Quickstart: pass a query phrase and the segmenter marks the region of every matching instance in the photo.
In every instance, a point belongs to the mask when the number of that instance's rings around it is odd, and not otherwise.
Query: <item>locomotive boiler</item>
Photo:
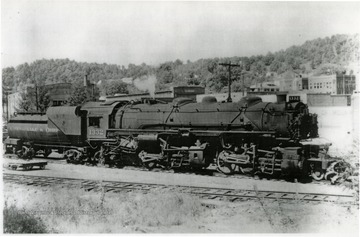
[[[237,103],[219,102],[213,96],[204,98],[200,104],[185,98],[177,98],[171,104],[151,99],[140,101],[124,101],[88,102],[81,106],[73,107],[69,106],[51,107],[43,114],[20,113],[9,121],[8,127],[9,137],[5,142],[7,152],[15,152],[21,157],[29,157],[41,152],[46,156],[53,150],[62,153],[68,162],[73,162],[120,166],[127,164],[144,165],[150,169],[154,167],[202,169],[212,164],[220,171],[227,174],[249,170],[253,173],[258,173],[272,175],[279,174],[295,176],[313,174],[318,178],[323,177],[325,171],[322,165],[326,154],[326,144],[306,144],[302,141],[318,137],[317,116],[309,113],[306,105],[300,102],[286,103],[266,103],[257,97],[245,97]]]
[[[307,106],[301,102],[285,103],[278,104],[262,102],[261,98],[257,97],[245,97],[237,103],[225,103],[217,102],[214,96],[204,97],[202,103],[194,103],[189,99],[183,98],[175,99],[172,104],[160,104],[153,106],[145,103],[132,105],[124,108],[117,112],[116,119],[118,122],[118,128],[127,129],[160,129],[187,128],[197,130],[239,131],[274,131],[280,137],[286,137],[294,140],[298,140],[317,137],[317,120],[316,115],[309,114]]]

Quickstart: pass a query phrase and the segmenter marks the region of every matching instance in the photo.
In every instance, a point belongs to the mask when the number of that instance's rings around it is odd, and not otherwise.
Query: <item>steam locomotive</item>
[[[87,102],[81,106],[72,106],[50,107],[46,113],[19,113],[8,122],[9,137],[5,140],[6,152],[14,153],[23,158],[30,158],[40,152],[46,157],[54,150],[63,154],[69,163],[88,163],[121,167],[127,164],[144,166],[150,169],[154,167],[200,169],[213,165],[220,171],[226,174],[249,171],[253,174],[297,176],[312,176],[316,179],[323,179],[329,165],[329,160],[326,154],[329,144],[312,144],[309,140],[318,137],[317,115],[309,113],[307,106],[301,102],[265,103],[258,97],[244,97],[238,102],[218,102],[215,97],[207,96],[199,104],[187,98],[178,98],[169,103],[153,99],[134,101]]]

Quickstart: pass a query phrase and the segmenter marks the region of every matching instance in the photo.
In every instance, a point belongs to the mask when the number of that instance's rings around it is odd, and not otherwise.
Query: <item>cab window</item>
[[[89,126],[95,127],[99,128],[100,126],[100,117],[89,117]]]

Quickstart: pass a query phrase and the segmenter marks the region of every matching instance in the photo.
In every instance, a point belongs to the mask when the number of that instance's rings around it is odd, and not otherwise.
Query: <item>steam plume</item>
[[[152,75],[148,76],[143,76],[139,78],[134,79],[133,82],[134,86],[138,89],[142,91],[148,91],[151,97],[155,98],[155,87],[157,80],[156,76]]]

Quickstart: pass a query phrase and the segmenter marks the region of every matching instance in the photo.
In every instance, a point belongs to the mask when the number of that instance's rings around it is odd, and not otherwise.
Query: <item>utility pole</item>
[[[231,95],[231,81],[232,83],[231,78],[231,67],[239,67],[241,66],[237,64],[225,63],[219,63],[219,65],[226,66],[228,67],[229,76],[228,81],[228,95],[227,102],[232,102]]]
[[[241,73],[242,77],[242,96],[244,97],[245,88],[244,85],[244,78],[245,80],[244,75],[245,74]]]
[[[38,112],[39,111],[38,98],[38,90],[37,83],[35,83],[35,89],[36,103],[36,111]]]
[[[346,94],[345,85],[345,74],[343,71],[343,94]]]
[[[9,91],[6,91],[6,95],[7,105],[7,122],[8,122],[10,117],[9,114]]]
[[[9,95],[12,90],[11,88],[7,86],[3,86],[3,89],[2,87],[4,94],[5,92],[6,99],[6,117],[7,121],[8,121],[10,117],[9,114]],[[4,103],[5,101],[3,101],[3,106],[4,108]]]

